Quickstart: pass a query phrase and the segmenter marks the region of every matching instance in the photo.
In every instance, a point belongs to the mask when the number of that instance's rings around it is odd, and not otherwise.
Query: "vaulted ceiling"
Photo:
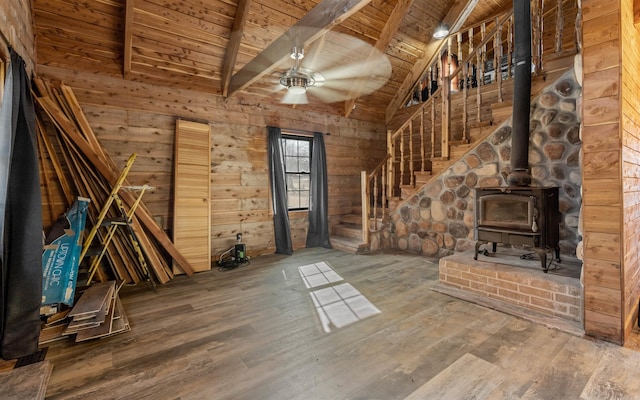
[[[287,92],[278,83],[281,75],[295,63],[289,56],[293,43],[308,50],[304,62],[320,65],[330,78],[342,74],[350,77],[361,76],[360,85],[342,84],[335,96],[316,96],[309,90],[308,103],[294,106],[340,115],[383,120],[401,104],[420,77],[434,48],[433,32],[441,21],[464,28],[501,13],[511,6],[511,0],[91,0],[34,0],[38,64],[64,68],[172,87],[191,89],[268,103],[279,103]],[[390,71],[382,86],[368,94],[366,84],[376,64],[363,64],[376,53],[376,48],[388,61]]]

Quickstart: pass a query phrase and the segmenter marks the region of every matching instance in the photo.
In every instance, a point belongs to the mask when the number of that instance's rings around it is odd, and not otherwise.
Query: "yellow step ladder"
[[[92,228],[84,242],[82,251],[79,259],[80,263],[86,255],[93,242],[95,237],[98,233],[98,229],[102,226],[107,226],[107,231],[100,242],[100,252],[92,261],[88,270],[87,286],[90,284],[101,261],[105,254],[110,243],[119,227],[127,227],[127,236],[137,256],[144,278],[150,283],[154,290],[156,289],[155,284],[148,269],[146,259],[143,252],[136,235],[131,225],[135,212],[140,203],[145,192],[153,189],[153,187],[147,185],[137,186],[123,186],[124,181],[134,162],[137,154],[133,153],[128,160],[115,183]],[[127,212],[119,193],[121,191],[139,191],[138,196]],[[120,218],[112,220],[104,219],[114,202],[120,214]]]

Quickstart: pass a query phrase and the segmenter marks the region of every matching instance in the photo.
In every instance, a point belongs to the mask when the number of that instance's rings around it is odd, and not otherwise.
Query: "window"
[[[309,209],[310,177],[312,138],[287,135],[283,135],[282,139],[283,143],[288,204],[288,210],[305,210]]]

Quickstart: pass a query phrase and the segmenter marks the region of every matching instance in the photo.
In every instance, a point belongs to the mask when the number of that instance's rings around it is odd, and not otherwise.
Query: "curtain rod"
[[[280,128],[282,132],[287,132],[296,134],[302,136],[307,136],[311,137],[316,133],[312,131],[311,131],[296,129],[284,128]],[[332,134],[329,132],[324,133],[320,132],[325,135],[329,136]]]

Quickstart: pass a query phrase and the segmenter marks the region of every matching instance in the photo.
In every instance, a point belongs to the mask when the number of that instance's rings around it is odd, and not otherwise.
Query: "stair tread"
[[[368,248],[368,244],[363,242],[360,238],[360,240],[348,237],[337,235],[331,235],[330,240],[331,244],[334,249],[354,254],[358,254],[361,253]]]
[[[360,214],[348,214],[346,215],[341,215],[340,219],[342,223],[340,224],[348,224],[357,225],[361,226],[362,220],[362,215]]]

